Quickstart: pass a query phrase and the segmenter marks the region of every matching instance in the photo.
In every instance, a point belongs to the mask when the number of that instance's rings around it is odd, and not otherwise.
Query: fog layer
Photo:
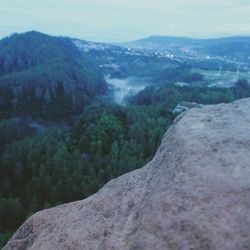
[[[113,89],[113,94],[114,100],[117,104],[124,105],[126,104],[126,98],[136,94],[144,89],[149,85],[146,81],[145,79],[138,78],[131,76],[127,78],[124,79],[112,78],[110,76],[106,76],[105,79],[109,86],[112,91]]]

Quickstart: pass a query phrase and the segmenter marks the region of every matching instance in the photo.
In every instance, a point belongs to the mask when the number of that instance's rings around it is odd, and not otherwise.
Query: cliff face
[[[153,160],[143,168],[125,175],[110,182],[96,194],[85,200],[75,202],[39,212],[26,221],[7,244],[4,250],[27,249],[31,250],[52,249],[93,250],[97,249],[118,250],[146,249],[150,250],[171,249],[219,249],[230,249],[235,250],[250,249],[250,98],[230,104],[224,104],[193,109],[178,117],[164,137],[161,145]]]

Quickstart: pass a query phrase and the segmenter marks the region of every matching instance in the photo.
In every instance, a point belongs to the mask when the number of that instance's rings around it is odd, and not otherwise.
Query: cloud
[[[151,34],[184,36],[195,37],[203,37],[220,36],[240,34],[250,35],[250,17],[249,19],[250,4],[249,0],[167,0],[128,0],[124,1],[110,0],[43,0],[39,1],[29,0],[1,0],[0,13],[0,37],[15,32],[20,32],[30,30],[37,30],[51,34],[62,35],[66,35],[89,39],[108,41],[123,41],[136,39]]]

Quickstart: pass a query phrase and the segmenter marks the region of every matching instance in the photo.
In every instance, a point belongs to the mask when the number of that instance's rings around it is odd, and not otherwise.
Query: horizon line
[[[250,38],[250,33],[249,35],[245,34],[236,34],[221,36],[215,36],[201,37],[197,37],[178,35],[156,35],[158,34],[147,35],[143,37],[132,40],[120,41],[121,42],[107,41],[100,41],[100,38],[98,41],[94,39],[92,40],[87,38],[83,38],[64,34],[54,34],[40,31],[36,30],[27,30],[29,31],[17,32],[13,32],[8,35],[6,35],[0,36],[0,40],[10,37],[16,34],[20,35],[23,34],[28,33],[35,32],[50,36],[59,37],[67,37],[67,38],[79,40],[92,42],[99,43],[103,43],[118,44],[134,42],[146,39],[153,37],[164,38],[174,38],[181,39],[200,40],[214,40],[218,39],[235,38]]]

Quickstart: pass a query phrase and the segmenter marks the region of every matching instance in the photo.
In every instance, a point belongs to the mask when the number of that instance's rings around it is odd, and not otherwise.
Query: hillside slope
[[[48,249],[111,249],[115,250],[144,249],[152,250],[169,249],[219,249],[236,250],[249,249],[250,241],[250,219],[249,215],[250,207],[250,170],[249,166],[250,158],[250,99],[246,99],[230,104],[223,104],[193,109],[178,117],[166,134],[158,151],[152,161],[142,169],[132,172],[110,182],[96,194],[85,200],[75,202],[39,212],[26,221],[7,244],[4,250],[27,249],[31,250]]]
[[[151,36],[136,41],[127,43],[128,45],[133,46],[137,46],[145,48],[163,49],[167,49],[171,47],[193,46],[207,46],[224,44],[228,44],[240,42],[250,43],[250,37],[238,36],[233,37],[229,37],[210,39],[198,39],[182,37],[160,36]]]
[[[156,36],[152,36],[143,39],[128,43],[125,43],[124,46],[128,47],[146,49],[151,49],[159,51],[169,51],[175,55],[183,56],[190,59],[193,57],[204,58],[218,60],[225,63],[236,63],[242,65],[249,65],[250,61],[249,55],[250,51],[250,37],[239,36],[211,39],[196,39],[180,37]]]
[[[64,116],[75,112],[77,108],[80,108],[98,94],[105,93],[106,85],[99,71],[88,55],[83,53],[74,45],[70,39],[59,37],[53,37],[34,31],[21,34],[15,34],[0,41],[0,117],[12,113],[33,115],[38,114],[48,115],[49,112],[52,117],[57,116]]]

